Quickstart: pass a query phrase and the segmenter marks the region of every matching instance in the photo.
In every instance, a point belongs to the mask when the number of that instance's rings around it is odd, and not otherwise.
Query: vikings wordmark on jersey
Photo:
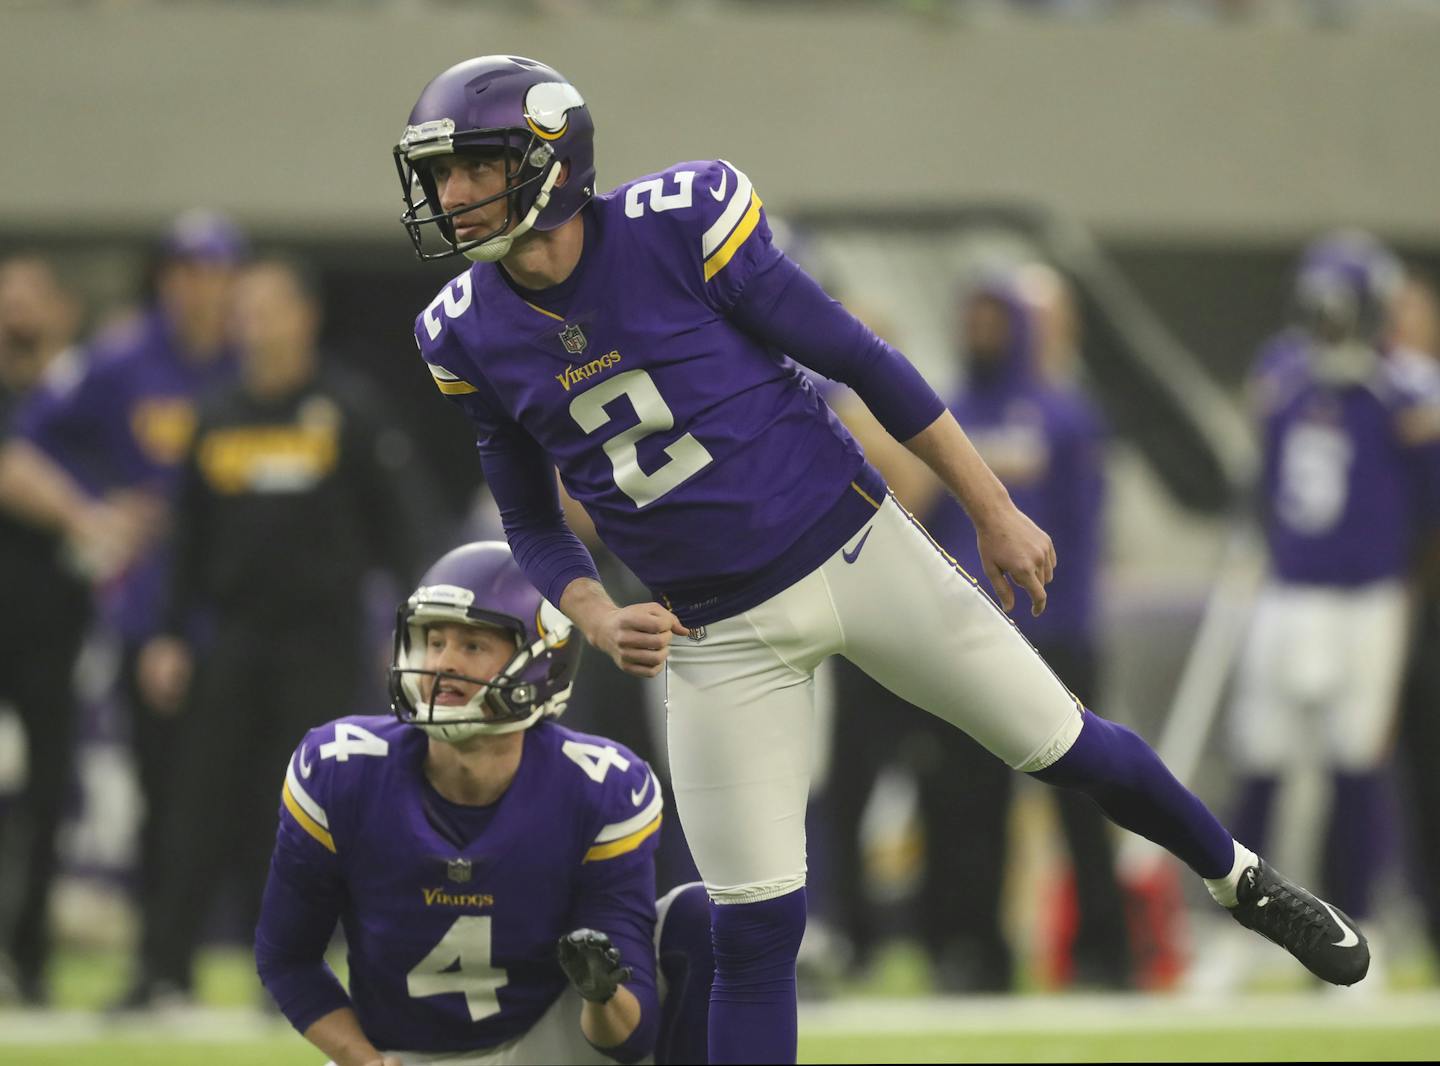
[[[567,489],[591,515],[603,540],[690,625],[735,611],[734,586],[764,584],[772,594],[820,564],[884,497],[880,479],[792,361],[726,317],[752,276],[779,261],[759,199],[745,174],[722,160],[681,163],[597,197],[584,215],[586,251],[574,274],[550,290],[520,290],[492,263],[475,263],[448,285],[416,321],[416,338],[440,390],[464,410],[476,427],[481,455],[527,451],[554,462]],[[794,554],[797,542],[838,509],[845,512],[825,537],[810,537],[801,558]],[[605,353],[582,363],[577,355]]]
[[[309,900],[331,899],[347,935],[351,998],[367,1036],[379,1047],[442,1051],[492,1047],[529,1031],[568,985],[554,955],[557,938],[575,928],[604,928],[634,972],[632,987],[654,987],[654,851],[663,814],[660,789],[647,765],[620,745],[543,720],[526,731],[520,770],[502,798],[490,807],[466,807],[448,802],[428,784],[423,769],[428,740],[424,732],[388,717],[351,717],[310,730],[287,768],[272,876],[309,887]]]

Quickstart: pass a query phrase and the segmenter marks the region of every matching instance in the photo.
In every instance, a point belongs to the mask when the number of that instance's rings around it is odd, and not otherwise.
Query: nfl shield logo
[[[568,324],[558,335],[567,351],[572,354],[577,355],[583,352],[587,346],[587,339],[578,325]]]
[[[465,883],[470,881],[472,874],[472,864],[468,859],[458,858],[447,862],[446,867],[446,874],[449,881],[457,883]]]

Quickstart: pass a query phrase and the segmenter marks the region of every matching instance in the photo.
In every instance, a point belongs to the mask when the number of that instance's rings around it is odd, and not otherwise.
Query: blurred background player
[[[308,271],[296,261],[269,257],[242,268],[235,287],[235,336],[240,358],[240,378],[205,397],[185,456],[173,516],[173,562],[160,632],[142,648],[139,665],[139,689],[148,706],[177,722],[184,756],[174,765],[173,802],[160,814],[168,851],[159,881],[157,910],[167,918],[142,945],[140,1001],[191,993],[194,956],[220,886],[232,886],[240,928],[254,929],[272,836],[268,826],[274,798],[268,770],[284,759],[298,733],[318,722],[329,704],[375,705],[382,688],[366,651],[366,576],[384,570],[405,588],[424,561],[422,519],[436,510],[407,436],[380,414],[380,405],[367,386],[316,348],[322,319],[318,291]]]
[[[957,350],[965,366],[965,383],[949,406],[1018,506],[1050,533],[1064,565],[1056,568],[1049,608],[1040,616],[1019,612],[1014,622],[1068,686],[1088,705],[1099,691],[1096,610],[1103,500],[1103,433],[1100,415],[1074,380],[1078,321],[1064,280],[1046,266],[1030,264],[990,272],[957,302]],[[848,664],[839,663],[836,689],[841,718],[835,736],[846,787],[831,798],[845,827],[836,845],[842,870],[858,867],[858,823],[867,788],[853,781],[870,747],[863,724],[877,707],[898,706],[917,778],[919,809],[928,842],[918,925],[942,990],[992,993],[1013,988],[1016,959],[1002,924],[1002,890],[1006,875],[1013,776],[1006,766],[965,735],[928,715],[919,714]],[[1131,980],[1123,895],[1116,878],[1110,831],[1098,808],[1085,797],[1062,790],[1054,794],[1072,861],[1079,919],[1067,974],[1059,975],[1083,984],[1123,989]],[[980,572],[973,527],[954,498],[903,449],[885,443],[876,422],[852,402],[840,409],[895,492],[945,550],[973,575]],[[862,962],[874,943],[873,915],[858,877],[844,877],[839,894]],[[968,829],[965,849],[941,847],[949,825]]]
[[[1404,278],[1399,261],[1363,232],[1340,232],[1317,240],[1304,251],[1295,282],[1295,324],[1263,347],[1250,385],[1264,451],[1260,502],[1271,573],[1258,601],[1240,665],[1230,722],[1232,757],[1241,774],[1234,834],[1250,848],[1265,850],[1272,842],[1271,823],[1279,785],[1300,758],[1320,757],[1330,771],[1330,799],[1321,879],[1337,905],[1364,924],[1372,917],[1372,892],[1395,843],[1386,813],[1386,776],[1411,625],[1413,578],[1422,536],[1434,532],[1440,471],[1440,379],[1433,361],[1386,343],[1392,309]],[[1228,968],[1216,960],[1206,983],[1226,983],[1242,976],[1237,963]]]
[[[46,969],[50,954],[48,903],[56,868],[56,837],[71,782],[77,711],[72,678],[89,612],[90,584],[76,563],[115,533],[101,508],[85,503],[66,514],[60,530],[35,506],[23,486],[14,486],[0,468],[0,598],[7,606],[0,614],[0,701],[16,712],[24,740],[24,784],[15,802],[0,803],[0,861],[19,888],[14,907],[0,914],[0,1001],[14,996],[30,1006],[47,1002]],[[55,389],[80,372],[77,352],[71,347],[81,320],[78,299],[60,282],[47,260],[24,254],[0,262],[0,441],[7,437],[24,404],[49,383]]]
[[[650,767],[621,745],[556,724],[570,696],[581,651],[580,633],[528,583],[503,542],[481,542],[455,549],[430,567],[397,616],[391,687],[394,717],[350,717],[310,730],[290,761],[256,948],[258,972],[288,1020],[339,1066],[396,1062],[634,1062],[654,1052],[656,1062],[704,1062],[710,977],[708,904],[700,884],[678,889],[660,901],[657,927],[653,858],[664,803]],[[324,951],[337,921],[343,922],[351,958],[349,995],[324,963]],[[669,992],[662,1020],[656,953]]]
[[[153,303],[142,317],[114,328],[89,346],[81,373],[27,407],[3,458],[30,499],[49,501],[49,518],[57,527],[94,497],[113,502],[137,529],[134,552],[116,553],[98,564],[114,572],[107,582],[101,604],[102,617],[121,642],[120,686],[144,805],[137,884],[143,942],[167,919],[155,911],[165,841],[158,828],[168,802],[169,777],[178,760],[176,720],[156,712],[137,687],[139,649],[157,631],[163,601],[171,502],[194,425],[197,396],[234,376],[235,366],[229,335],[232,282],[246,244],[234,225],[219,215],[194,211],[178,218],[163,238],[153,272]],[[143,999],[145,976],[137,974],[133,998]]]

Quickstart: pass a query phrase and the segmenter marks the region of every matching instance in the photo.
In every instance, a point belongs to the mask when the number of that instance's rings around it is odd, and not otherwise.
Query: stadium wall
[[[658,5],[550,16],[416,2],[386,6],[96,5],[10,7],[0,15],[0,227],[148,227],[182,204],[204,202],[234,211],[250,224],[376,235],[391,227],[399,202],[389,151],[420,88],[438,69],[479,52],[508,51],[543,56],[583,88],[600,125],[602,186],[687,158],[723,156],[746,168],[769,203],[785,208],[910,206],[1002,197],[1046,204],[1111,237],[1164,234],[1213,241],[1283,239],[1344,220],[1404,241],[1440,242],[1440,140],[1429,134],[1429,110],[1440,96],[1440,18],[1363,19],[1348,28],[1293,23],[1229,25],[1135,16],[1095,22],[1017,19],[990,25],[843,6],[750,4]]]

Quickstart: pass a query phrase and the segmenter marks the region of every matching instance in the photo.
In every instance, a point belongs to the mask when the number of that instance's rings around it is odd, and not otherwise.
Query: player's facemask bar
[[[471,152],[499,153],[506,163],[505,188],[492,196],[443,211],[437,187],[426,161],[442,154],[467,155],[466,146],[455,146],[450,136],[412,140],[412,128],[393,152],[406,206],[401,218],[420,262],[442,259],[459,254],[475,261],[493,262],[505,257],[517,239],[531,230],[549,200],[562,168],[551,146],[532,134],[503,129],[476,131],[466,137],[493,138],[491,146],[467,149]],[[506,217],[500,226],[478,238],[461,242],[455,239],[454,219],[506,197]],[[539,185],[530,209],[521,216],[520,206],[524,190]]]

